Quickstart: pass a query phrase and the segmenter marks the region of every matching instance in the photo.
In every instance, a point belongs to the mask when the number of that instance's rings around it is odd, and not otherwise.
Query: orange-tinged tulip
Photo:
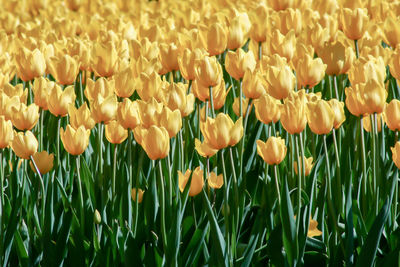
[[[200,128],[202,133],[204,137],[204,142],[208,143],[213,149],[219,150],[227,147],[236,145],[239,142],[243,135],[242,117],[237,120],[236,123],[233,123],[232,119],[227,115],[223,113],[219,113],[215,119],[208,117],[206,121],[200,124]]]
[[[224,183],[223,179],[223,175],[222,174],[218,175],[214,172],[211,172],[208,177],[207,182],[208,182],[208,186],[215,189],[218,189],[222,187]]]
[[[93,101],[91,101],[90,105],[92,113],[93,118],[96,123],[100,123],[102,122],[107,123],[115,118],[117,114],[118,104],[117,99],[115,95],[111,95],[106,98],[104,98],[100,95]]]
[[[327,134],[331,131],[333,127],[334,117],[334,113],[328,102],[324,100],[319,100],[315,102],[308,102],[306,112],[308,124],[312,132],[319,135]]]
[[[313,157],[309,157],[307,158],[303,157],[305,168],[305,176],[307,176],[309,175],[314,164],[313,163]],[[298,174],[298,168],[297,161],[294,161],[293,163],[293,167],[296,174],[297,176]],[[302,161],[300,164],[300,172],[302,172]]]
[[[281,115],[280,120],[282,125],[287,132],[291,134],[294,134],[302,132],[305,129],[307,121],[306,112],[306,98],[304,89],[297,92],[292,92],[284,102],[281,111]]]
[[[132,72],[130,68],[126,68],[126,69],[114,75],[115,87],[115,94],[119,97],[127,98],[131,96],[134,92],[136,84],[135,85],[135,80],[132,74]]]
[[[225,60],[225,64],[226,70],[234,79],[239,80],[243,78],[244,74],[247,70],[253,71],[255,69],[256,63],[254,56],[254,54],[250,51],[246,53],[241,49],[237,49],[236,52],[230,51],[227,52]]]
[[[54,86],[50,92],[48,99],[48,106],[49,110],[53,115],[62,117],[67,115],[68,111],[68,108],[70,104],[74,104],[76,98],[75,91],[73,86],[69,86],[62,90],[60,86],[56,84],[54,84]]]
[[[29,81],[37,77],[44,76],[46,68],[46,64],[44,56],[41,51],[37,49],[30,51],[26,47],[21,47],[18,51],[15,56],[15,62],[16,66],[17,74],[24,82]]]
[[[38,77],[40,78],[35,78],[32,89],[34,96],[34,103],[44,110],[48,110],[48,100],[51,89],[55,86],[54,82],[50,81],[49,80],[42,77]]]
[[[278,12],[278,14],[280,18],[280,30],[283,34],[287,34],[290,30],[294,30],[296,35],[300,34],[300,33],[302,29],[302,15],[300,10],[298,9],[289,8]]]
[[[310,218],[309,226],[307,236],[308,237],[312,238],[310,237],[318,236],[322,235],[322,232],[321,231],[317,229],[318,223],[318,222]]]
[[[257,140],[257,152],[267,164],[272,165],[276,165],[281,163],[284,159],[286,155],[287,149],[287,148],[285,144],[285,140],[280,137],[269,137],[267,141],[266,142],[260,141],[262,140]]]
[[[173,43],[168,44],[164,43],[160,43],[159,50],[161,62],[163,66],[166,70],[167,72],[179,70],[178,57],[178,50],[177,46]]]
[[[269,94],[273,97],[277,99],[284,99],[291,93],[295,86],[296,79],[291,69],[287,65],[282,68],[280,67],[271,66],[267,71],[265,76],[265,81],[267,85],[267,90]]]
[[[77,130],[76,130],[69,125],[67,125],[66,130],[62,128],[60,130],[60,136],[65,149],[69,154],[74,155],[78,155],[82,154],[89,144],[90,130],[85,128],[83,125],[79,126]]]
[[[90,79],[87,80],[87,85],[85,90],[84,93],[87,99],[90,101],[94,100],[98,95],[100,95],[104,98],[105,98],[113,94],[115,90],[115,81],[114,79],[110,80],[102,77],[94,81]]]
[[[107,139],[110,143],[116,144],[120,144],[125,141],[128,136],[128,130],[125,129],[118,121],[114,120],[106,124],[105,129],[105,135]]]
[[[195,72],[194,68],[196,60],[200,60],[205,54],[204,50],[198,49],[196,49],[192,51],[187,48],[185,48],[183,52],[178,57],[179,70],[180,70],[182,76],[187,80],[194,80],[195,78]]]
[[[197,81],[198,82],[204,87],[214,86],[218,85],[221,81],[222,77],[222,69],[215,56],[213,57],[204,56],[202,59],[195,61],[195,77]]]
[[[184,192],[186,186],[188,182],[191,175],[192,173],[192,176],[189,191],[189,196],[193,197],[197,195],[201,192],[204,185],[203,172],[204,171],[199,168],[201,167],[197,167],[193,172],[193,175],[191,170],[187,170],[183,175],[181,171],[178,171],[179,183],[179,188],[181,192]]]
[[[74,83],[79,71],[79,61],[75,58],[72,57],[68,55],[64,55],[59,58],[53,57],[49,59],[48,63],[48,67],[52,76],[54,77],[57,82],[63,85],[69,85]]]
[[[368,12],[366,9],[358,8],[352,10],[348,8],[343,8],[341,11],[341,15],[343,31],[348,38],[352,40],[357,40],[362,38],[367,28],[367,24],[369,19],[368,16]]]
[[[141,145],[150,159],[155,160],[164,158],[168,155],[170,148],[170,143],[168,131],[163,127],[159,127],[152,124],[148,129],[139,126],[134,129],[135,140]]]
[[[195,141],[195,148],[199,155],[203,157],[211,157],[217,153],[218,151],[217,149],[213,149],[210,145],[205,142],[201,143],[201,141],[200,140],[196,138]]]
[[[362,93],[361,97],[362,96],[365,102],[366,111],[370,114],[375,113],[382,113],[385,106],[386,100],[388,94],[385,88],[383,83],[380,83],[375,80],[369,80],[363,87]]]
[[[394,147],[391,147],[392,155],[393,162],[395,163],[396,167],[400,169],[400,141],[396,142],[396,143]]]
[[[358,116],[363,115],[367,113],[367,108],[364,99],[361,94],[362,86],[365,84],[355,84],[355,86],[345,88],[346,101],[345,99],[345,101],[347,109],[355,116]]]
[[[306,55],[303,59],[300,59],[297,63],[296,70],[296,74],[299,86],[302,86],[311,88],[318,84],[324,77],[327,66],[328,65],[324,64],[320,58],[313,59],[310,55]]]
[[[163,92],[163,103],[167,106],[172,110],[178,109],[181,113],[183,118],[188,115],[194,110],[194,104],[195,98],[193,93],[187,94],[187,85],[182,83],[176,83],[172,82]]]
[[[163,110],[160,115],[159,120],[159,126],[164,127],[167,131],[169,135],[169,138],[176,136],[176,135],[182,127],[182,118],[179,110],[170,111],[172,110],[167,107],[164,107]]]
[[[228,39],[228,35],[227,31],[222,24],[218,23],[214,23],[216,24],[212,24],[208,30],[207,35],[207,50],[211,57],[212,56],[221,54],[225,51],[227,44]]]
[[[266,88],[265,88],[262,75],[260,71],[253,71],[247,70],[244,75],[242,84],[243,90],[243,92],[246,98],[256,99],[262,96],[266,92]]]
[[[265,94],[258,99],[254,101],[255,111],[255,112],[257,119],[266,124],[268,124],[272,122],[275,123],[280,119],[282,105],[280,101],[274,98],[267,94]]]
[[[31,105],[27,106],[23,103],[19,103],[21,104],[17,107],[13,107],[12,110],[13,111],[12,116],[12,122],[15,127],[20,130],[31,130],[37,123],[39,119],[39,108],[36,104],[32,103]]]
[[[295,1],[293,0],[272,0],[268,2],[275,11],[284,10],[290,7],[293,7]]]
[[[349,70],[353,63],[355,59],[355,55],[354,50],[352,47],[345,46],[341,41],[337,41],[330,43],[326,43],[323,47],[318,50],[318,55],[323,61],[327,65],[326,72],[327,75],[337,75],[345,73]]]
[[[243,46],[246,40],[246,33],[241,21],[240,17],[235,17],[231,22],[229,26],[227,38],[227,48],[231,50],[234,50],[239,48]]]
[[[372,119],[374,119],[374,114],[370,114],[372,115],[365,115],[363,118],[363,127],[365,131],[370,132],[372,131],[371,122]],[[377,131],[381,133],[382,113],[378,114],[377,115]]]
[[[13,126],[10,120],[7,121],[4,116],[1,115],[0,118],[0,150],[9,146],[14,137]]]
[[[29,131],[24,132],[14,133],[14,138],[11,143],[11,147],[15,154],[19,157],[25,159],[29,159],[29,157],[33,155],[37,152],[38,146],[38,142],[36,138],[31,131],[27,130]]]
[[[141,203],[143,199],[144,190],[140,189],[139,188],[136,192],[136,188],[132,188],[131,192],[131,196],[133,201],[136,202],[136,194],[138,194],[138,203]]]
[[[392,99],[389,104],[386,105],[384,111],[383,115],[385,122],[390,130],[395,131],[399,131],[400,129],[400,101],[396,99]]]
[[[341,102],[336,99],[333,98],[328,101],[329,104],[334,113],[334,118],[333,127],[336,129],[338,129],[346,119],[344,111],[344,102]]]
[[[73,104],[71,104],[68,108],[68,113],[70,121],[70,124],[75,130],[78,129],[82,124],[85,128],[90,130],[94,128],[95,124],[95,122],[89,109],[86,102],[82,105],[81,105],[77,110]]]
[[[53,168],[54,155],[53,153],[49,154],[47,151],[43,151],[41,152],[37,152],[32,156],[35,163],[38,168],[41,175],[43,175],[47,173]],[[36,169],[32,163],[31,161],[30,164],[31,168],[35,173],[36,171]]]
[[[125,129],[133,129],[140,124],[139,107],[137,102],[135,101],[132,102],[129,98],[124,98],[123,102],[118,103],[117,118],[118,120]]]

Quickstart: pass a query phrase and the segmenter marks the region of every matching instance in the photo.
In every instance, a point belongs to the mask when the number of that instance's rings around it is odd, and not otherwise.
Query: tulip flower
[[[2,90],[5,94],[11,98],[15,96],[17,96],[22,104],[27,102],[28,90],[29,89],[25,89],[24,91],[23,84],[21,83],[14,86],[12,84],[8,83],[7,83],[3,86]]]
[[[36,138],[31,131],[27,130],[29,131],[24,132],[14,133],[14,137],[11,143],[11,147],[15,154],[19,157],[23,159],[29,159],[29,157],[33,155],[37,152],[38,146],[38,142]]]
[[[293,7],[294,3],[294,1],[292,0],[271,0],[270,3],[271,6],[275,11],[284,10],[288,8]]]
[[[178,109],[182,115],[183,118],[193,112],[194,106],[195,96],[192,94],[187,94],[187,85],[180,83],[176,83],[172,82],[166,89],[163,93],[163,103],[167,106],[172,110]]]
[[[305,176],[308,176],[310,173],[313,166],[314,166],[313,161],[313,157],[309,157],[307,158],[303,157],[303,159],[305,166]],[[296,174],[297,176],[298,174],[298,168],[297,161],[294,161],[293,163],[293,167]],[[300,163],[300,173],[302,170],[302,163]]]
[[[118,104],[117,99],[115,95],[111,95],[104,99],[100,94],[95,100],[90,103],[93,118],[96,123],[100,123],[102,122],[107,123],[115,118],[117,113]]]
[[[366,111],[370,114],[375,113],[382,113],[385,105],[387,96],[388,94],[385,88],[384,89],[384,84],[372,79],[367,82],[363,87],[362,92],[362,96],[365,102]]]
[[[187,170],[183,175],[181,171],[178,171],[179,183],[179,188],[181,192],[184,192],[186,186],[188,182],[191,175],[192,175],[192,177],[189,190],[189,196],[193,197],[197,195],[201,192],[204,185],[203,172],[204,171],[199,168],[201,167],[197,167],[193,172],[193,175],[191,170]]]
[[[250,38],[257,42],[258,43],[262,42],[261,43],[266,41],[271,28],[271,25],[269,17],[270,12],[270,8],[265,5],[259,5],[253,12],[249,14],[252,25],[250,32]]]
[[[137,92],[142,100],[144,101],[148,101],[153,97],[158,97],[160,90],[162,86],[162,82],[161,78],[156,72],[152,72],[149,76],[145,73],[141,73],[138,81],[138,85]]]
[[[149,102],[141,101],[143,100],[138,100],[136,101],[139,109],[139,113],[140,121],[141,125],[145,128],[149,128],[152,125],[157,125],[158,123],[159,118],[163,110],[163,105],[162,103],[158,103],[153,97]]]
[[[269,139],[265,142],[261,141],[262,140],[257,140],[257,152],[267,164],[272,165],[276,165],[281,163],[284,159],[286,155],[287,149],[286,145],[285,144],[285,140],[280,137],[272,137],[274,136],[267,138]]]
[[[118,54],[116,45],[113,41],[109,41],[105,43],[98,43],[96,42],[93,48],[91,62],[91,67],[97,76],[105,77],[109,77],[113,75],[117,70],[118,58]]]
[[[282,69],[286,67],[284,66],[288,66],[288,63],[286,58],[281,56],[277,54],[274,54],[269,56],[267,55],[263,55],[261,61],[259,62],[259,66],[261,70],[261,73],[266,73],[271,66],[273,66],[279,69]]]
[[[50,92],[48,100],[48,106],[49,110],[53,115],[62,117],[67,115],[68,113],[68,108],[70,104],[74,104],[76,98],[75,91],[73,86],[69,86],[62,90],[60,86],[56,84],[54,84],[54,86]]]
[[[286,35],[289,31],[293,29],[296,35],[300,34],[300,33],[302,29],[302,14],[300,10],[298,9],[289,8],[278,12],[278,14],[280,18],[280,30],[282,34]]]
[[[19,103],[21,104],[17,107],[12,107],[12,111],[13,111],[11,118],[13,125],[18,129],[23,131],[24,130],[31,130],[37,123],[39,119],[39,108],[36,104],[32,103],[31,105],[27,106],[23,103]]]
[[[130,68],[126,68],[126,69],[114,75],[115,87],[115,94],[119,97],[127,98],[131,96],[134,93],[136,84]]]
[[[398,48],[397,48],[390,58],[389,63],[389,67],[391,75],[397,79],[400,79],[400,47]]]
[[[68,113],[71,126],[76,130],[77,129],[78,129],[82,124],[85,128],[90,130],[94,128],[95,124],[95,122],[90,111],[85,101],[84,105],[81,105],[77,110],[73,104],[71,104],[68,108]]]
[[[354,116],[358,116],[363,115],[367,113],[365,102],[361,95],[362,85],[363,84],[357,84],[354,86],[345,88],[345,92],[346,98],[345,102],[348,109]]]
[[[289,31],[286,35],[281,34],[279,30],[275,29],[272,34],[271,39],[271,51],[272,53],[276,53],[282,57],[286,58],[288,62],[290,62],[294,55],[296,46],[296,38],[294,30]]]
[[[38,106],[43,110],[48,110],[48,100],[51,89],[55,87],[55,83],[44,78],[42,77],[38,77],[40,78],[35,78],[32,89],[32,91],[34,95],[34,103]]]
[[[159,118],[158,125],[165,128],[169,134],[169,138],[175,137],[182,127],[182,118],[179,110],[177,110],[171,111],[168,107],[164,107],[163,110],[159,116]]]
[[[35,163],[38,168],[41,175],[43,175],[49,172],[53,167],[54,158],[54,154],[53,153],[49,154],[47,151],[43,151],[41,152],[37,152],[32,156]],[[30,163],[31,169],[35,172],[37,171],[31,161]]]
[[[201,141],[200,140],[196,138],[195,141],[195,148],[198,154],[203,157],[207,157],[207,158],[211,157],[217,153],[218,151],[217,149],[213,149],[210,145],[205,142],[201,143]]]
[[[137,102],[135,101],[132,102],[129,98],[124,98],[123,102],[118,103],[117,118],[121,125],[126,129],[133,129],[140,124],[139,107]]]
[[[114,93],[115,89],[115,81],[114,79],[110,80],[108,80],[104,78],[100,78],[95,81],[89,79],[86,81],[87,83],[86,89],[85,89],[84,93],[87,99],[90,101],[94,100],[98,95],[100,95],[104,98],[106,98]]]
[[[381,84],[383,84],[385,80],[386,74],[386,66],[382,57],[376,58],[372,57],[371,55],[366,58],[360,58],[354,62],[353,66],[349,69],[348,76],[351,84],[353,85],[361,83],[365,83],[371,80],[375,80]]]
[[[233,105],[232,103],[232,108],[236,116],[240,117],[240,112],[239,97],[236,97],[234,100]],[[247,98],[242,98],[241,101],[242,99],[243,117],[247,116],[246,115],[247,110],[249,107],[249,99]],[[252,107],[250,106],[249,114],[251,113],[251,109]],[[251,104],[252,106],[252,103]]]
[[[214,149],[219,150],[227,147],[236,145],[239,142],[243,135],[242,117],[237,120],[236,123],[233,123],[232,119],[227,115],[223,113],[219,113],[215,119],[208,117],[205,122],[200,124],[200,128],[202,133],[204,137],[204,141],[208,144]]]
[[[207,182],[208,182],[208,186],[215,189],[218,189],[222,187],[224,183],[223,176],[222,174],[218,175],[214,172],[211,172],[208,177]]]
[[[222,77],[222,70],[221,65],[220,65],[215,57],[211,57],[205,56],[202,59],[195,61],[195,77],[198,82],[203,86],[207,88],[218,85],[221,81]]]
[[[328,103],[334,113],[334,118],[333,127],[336,129],[338,129],[346,119],[344,111],[344,103],[342,102],[337,101],[339,100],[332,98],[334,99],[329,100]]]
[[[306,55],[305,58],[301,59],[297,62],[296,69],[296,73],[299,86],[302,86],[311,88],[318,84],[324,77],[327,66],[328,65],[324,64],[320,58],[313,59],[310,55]]]
[[[386,104],[383,115],[384,119],[385,122],[390,130],[395,131],[399,131],[400,129],[400,101],[396,99],[392,99],[389,104]]]
[[[227,29],[225,29],[223,25],[219,23],[216,23],[211,25],[207,32],[207,50],[211,57],[212,56],[221,54],[225,51],[227,44],[228,37],[227,33]]]
[[[8,97],[5,93],[1,92],[0,93],[0,115],[4,116],[5,118],[5,120],[11,120],[12,116],[12,109],[14,108],[18,108],[20,104],[20,101],[18,97],[17,96],[11,97],[13,98]]]
[[[400,20],[398,17],[394,17],[388,16],[385,20],[382,27],[384,34],[385,43],[389,44],[392,48],[395,48],[399,43],[400,45],[400,30],[398,26],[400,22]]]
[[[69,125],[67,125],[66,130],[62,128],[60,130],[60,136],[65,149],[69,154],[74,155],[78,155],[82,154],[89,144],[90,130],[85,128],[83,125],[79,126],[76,130],[72,127]]]
[[[5,119],[5,117],[1,115],[0,118],[0,150],[9,146],[14,137],[13,126],[11,122],[11,121]]]
[[[225,64],[226,70],[234,79],[239,80],[243,78],[245,72],[248,70],[252,72],[255,69],[256,63],[253,53],[250,51],[246,53],[241,49],[237,49],[236,52],[230,51],[227,52],[225,60]]]
[[[230,23],[228,31],[227,48],[231,50],[234,50],[239,48],[243,46],[246,40],[247,31],[246,33],[245,28],[243,24],[243,22],[239,16],[233,19]]]
[[[307,121],[306,112],[306,98],[304,89],[297,92],[292,92],[284,102],[281,111],[281,116],[280,120],[282,125],[287,132],[291,134],[294,134],[302,132],[306,126]]]
[[[371,120],[372,120],[374,115],[372,114],[370,115],[365,115],[363,118],[363,127],[365,131],[370,132],[372,131],[371,124]],[[377,115],[377,132],[381,132],[381,131],[382,113],[378,114]]]
[[[312,132],[319,135],[328,134],[332,130],[334,121],[334,113],[328,102],[324,100],[319,100],[315,102],[309,102],[307,105],[306,113],[308,124]]]
[[[396,142],[396,143],[394,147],[391,147],[392,155],[392,159],[396,166],[396,167],[400,169],[400,141]]]
[[[105,125],[105,132],[106,138],[110,143],[115,144],[120,144],[125,141],[128,136],[128,130],[125,129],[118,121],[114,120],[109,122]]]
[[[352,47],[345,46],[342,42],[337,41],[332,43],[328,42],[318,50],[318,55],[327,66],[326,71],[326,75],[337,75],[345,73],[349,70],[353,63],[355,59],[355,55],[354,50]]]
[[[257,71],[253,71],[247,70],[244,75],[243,80],[243,92],[246,98],[256,99],[262,96],[266,91],[266,87],[262,77],[261,72]]]
[[[136,190],[136,188],[132,188],[131,192],[131,196],[133,201],[136,202],[136,196],[138,190],[138,203],[141,203],[143,199],[144,190],[140,189]]]
[[[148,129],[141,126],[136,127],[133,132],[134,132],[135,139],[143,148],[150,159],[155,160],[164,158],[168,155],[170,148],[169,135],[167,130],[163,127],[159,127],[155,125],[151,125]]]
[[[321,231],[317,229],[318,223],[318,222],[310,218],[309,226],[307,236],[308,237],[312,238],[310,237],[318,236],[322,235],[322,232]]]
[[[52,76],[56,79],[57,82],[63,85],[68,85],[73,84],[78,74],[79,70],[79,61],[75,58],[72,57],[68,55],[64,55],[59,58],[53,57],[49,59],[48,63],[48,67]]]
[[[258,99],[254,101],[255,111],[255,112],[257,119],[265,124],[268,124],[272,122],[275,123],[280,119],[282,105],[280,101],[274,98],[267,94],[265,94]]]
[[[178,50],[177,46],[173,43],[169,44],[163,43],[159,45],[159,50],[161,62],[163,66],[166,70],[167,72],[179,70],[178,57]]]
[[[194,68],[196,60],[200,60],[205,54],[204,50],[198,49],[194,49],[196,50],[192,51],[187,48],[185,48],[181,55],[178,56],[178,60],[179,68],[180,71],[182,76],[187,80],[194,80],[195,78],[195,72]],[[213,41],[215,41],[214,38]]]
[[[368,12],[366,9],[358,8],[352,10],[348,8],[343,8],[341,11],[341,15],[343,31],[348,38],[352,40],[357,40],[362,38],[367,28],[368,19]]]
[[[46,68],[46,64],[44,56],[40,50],[36,49],[30,51],[24,47],[20,47],[17,52],[15,56],[15,62],[16,66],[17,74],[24,82],[29,81],[37,77],[44,76]]]
[[[272,66],[267,70],[265,78],[266,85],[268,93],[273,97],[277,99],[285,99],[294,88],[296,80],[294,75],[291,69],[287,65],[282,68],[277,68],[279,67]]]
[[[212,92],[214,104],[214,109],[217,110],[221,108],[225,103],[225,100],[230,88],[226,91],[224,80],[221,80],[221,83],[212,88]],[[203,102],[209,100],[210,91],[208,87],[204,87],[199,83],[195,80],[192,84],[192,89],[194,96]]]

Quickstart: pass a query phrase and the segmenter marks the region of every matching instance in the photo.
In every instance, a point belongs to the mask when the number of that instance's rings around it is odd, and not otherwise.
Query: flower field
[[[191,0],[187,1],[61,0],[0,0],[2,8],[0,12],[0,266],[344,266],[400,266],[399,194],[400,140],[400,1],[390,0],[357,1],[334,0]]]

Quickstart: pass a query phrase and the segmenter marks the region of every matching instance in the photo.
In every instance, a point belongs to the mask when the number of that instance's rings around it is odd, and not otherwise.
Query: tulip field
[[[400,165],[400,0],[246,0],[130,1],[116,0],[0,0],[2,8],[0,12],[0,266],[400,266],[399,169]]]

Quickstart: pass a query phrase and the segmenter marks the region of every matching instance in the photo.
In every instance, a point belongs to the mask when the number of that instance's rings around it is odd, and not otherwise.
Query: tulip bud
[[[74,58],[69,56],[69,55],[65,55],[59,58],[53,57],[49,59],[48,63],[48,67],[52,76],[56,79],[57,82],[63,85],[67,85],[72,84],[74,83],[79,71],[79,61]]]
[[[201,143],[201,141],[200,140],[196,138],[195,141],[195,148],[198,154],[203,157],[207,157],[207,158],[211,157],[217,153],[218,151],[217,149],[213,149],[210,145],[205,142]]]
[[[277,99],[284,99],[291,93],[294,88],[296,80],[294,75],[291,69],[287,65],[282,68],[277,68],[279,67],[272,66],[268,69],[265,77],[265,81],[267,85],[267,90],[269,94],[273,97]]]
[[[362,92],[362,96],[365,102],[366,111],[370,114],[375,113],[382,113],[385,105],[387,96],[388,94],[385,88],[383,83],[380,83],[373,79],[367,82],[363,87]]]
[[[24,132],[14,133],[14,138],[11,143],[11,147],[15,154],[19,157],[23,159],[29,159],[29,157],[33,155],[37,152],[38,146],[38,142],[36,138],[31,131],[27,130],[24,134]]]
[[[22,103],[17,107],[12,107],[12,122],[15,127],[20,130],[31,130],[37,123],[39,119],[39,107],[35,104],[34,103],[28,106]]]
[[[308,124],[312,132],[319,135],[327,134],[331,131],[333,127],[334,117],[334,113],[327,101],[323,100],[319,100],[316,102],[308,102],[306,112]]]
[[[51,89],[48,100],[48,107],[51,113],[56,116],[60,116],[62,117],[67,115],[68,113],[68,108],[70,104],[74,104],[76,97],[75,93],[74,88],[73,86],[69,86],[64,89],[64,92],[59,85],[55,84],[54,83],[54,87]]]
[[[218,175],[214,172],[211,172],[208,177],[207,182],[208,182],[208,186],[215,189],[219,189],[223,186],[224,182],[223,179],[223,175],[221,174],[217,176]]]
[[[305,168],[305,176],[307,176],[309,175],[314,164],[313,163],[313,157],[309,157],[307,158],[303,157]],[[298,165],[297,161],[294,161],[293,163],[293,167],[296,174],[297,176],[298,174]],[[302,174],[302,161],[299,166],[300,166],[300,171]]]
[[[174,71],[179,70],[178,57],[178,50],[177,46],[173,43],[170,44],[162,43],[159,47],[161,63],[166,70],[166,72]]]
[[[348,8],[343,8],[341,11],[341,15],[343,31],[348,38],[352,40],[357,40],[362,38],[367,28],[368,19],[368,12],[366,9],[358,8],[352,10]]]
[[[313,59],[310,55],[306,55],[305,58],[301,59],[297,62],[296,69],[296,73],[299,86],[302,86],[311,88],[318,84],[324,77],[327,66],[328,65],[324,64],[320,58]]]
[[[239,17],[235,17],[231,22],[229,26],[227,44],[227,48],[231,50],[234,50],[239,48],[243,46],[246,40],[245,38],[247,33],[246,33],[244,29],[241,21]]]
[[[90,130],[94,128],[95,124],[95,122],[92,116],[91,112],[87,106],[86,102],[82,105],[77,109],[76,109],[74,105],[72,103],[68,108],[68,112],[71,126],[76,130],[77,129],[78,129],[82,124],[85,128]]]
[[[292,92],[284,102],[281,112],[281,116],[280,120],[282,125],[287,132],[291,134],[294,134],[302,132],[306,126],[307,121],[306,112],[306,98],[304,89],[297,92]]]
[[[97,76],[104,77],[109,77],[113,75],[117,71],[118,65],[118,54],[116,45],[113,41],[109,41],[105,43],[95,43],[92,53],[91,63],[91,67]]]
[[[238,80],[242,79],[246,70],[252,71],[255,69],[256,63],[253,53],[250,51],[246,53],[241,49],[237,49],[236,52],[230,51],[227,52],[225,60],[225,66],[227,71],[234,79]]]
[[[18,52],[15,56],[15,62],[16,66],[17,74],[22,80],[26,82],[31,80],[37,77],[44,76],[46,68],[46,64],[44,56],[40,50],[36,49],[30,52],[26,47],[21,47]]]
[[[132,72],[130,68],[126,68],[126,69],[114,75],[115,87],[115,92],[118,97],[128,98],[129,97],[134,93],[136,84],[132,74]]]
[[[120,144],[125,141],[128,136],[128,130],[125,129],[118,121],[114,120],[109,122],[108,122],[105,127],[105,132],[106,138],[110,143],[115,144]]]
[[[138,194],[138,203],[141,203],[143,199],[143,197],[144,191],[141,189],[136,190],[136,188],[132,188],[131,192],[131,196],[133,201],[136,202],[136,194]]]
[[[308,230],[307,237],[311,238],[315,236],[319,236],[323,234],[322,233],[321,231],[317,229],[318,223],[318,222],[310,218],[309,226]]]
[[[91,106],[92,116],[95,122],[98,123],[104,122],[106,124],[110,121],[114,119],[116,117],[118,105],[117,99],[115,95],[111,95],[104,99],[100,94],[95,101],[91,101],[90,106]]]
[[[86,97],[90,102],[99,96],[97,95],[101,95],[103,98],[107,98],[109,96],[114,94],[115,88],[115,81],[114,79],[110,80],[108,80],[102,77],[94,81],[90,79],[87,80],[87,85],[85,90],[84,93]]]
[[[0,149],[7,148],[10,144],[14,137],[13,126],[10,120],[7,121],[4,116],[1,115],[0,118]]]
[[[118,120],[125,129],[133,129],[140,124],[139,107],[137,102],[135,101],[132,102],[129,98],[124,98],[123,102],[118,103],[117,118]]]
[[[198,167],[194,170],[193,175],[191,170],[187,170],[183,175],[181,171],[178,171],[179,183],[179,187],[181,192],[184,192],[186,186],[189,180],[190,176],[192,176],[192,177],[189,190],[189,196],[193,197],[197,195],[201,192],[204,185],[203,172],[204,171],[199,168],[201,167]]]
[[[93,219],[95,224],[100,224],[101,222],[101,216],[98,210],[96,208],[94,214],[94,219]]]
[[[396,99],[394,99],[390,101],[390,103],[385,106],[384,113],[383,112],[384,119],[389,129],[393,131],[399,131],[400,129],[400,101]]]
[[[207,35],[207,50],[211,57],[212,56],[222,54],[225,50],[227,45],[228,35],[227,36],[227,31],[223,26],[223,25],[219,23],[214,23],[216,24],[212,24],[208,30]]]
[[[323,61],[327,65],[326,72],[327,75],[337,75],[345,73],[349,70],[355,60],[355,56],[354,51],[352,47],[347,47],[341,42],[337,41],[332,43],[326,43],[322,48],[318,50],[318,55]]]
[[[361,95],[361,92],[363,84],[355,84],[355,86],[345,88],[346,101],[345,99],[345,101],[347,109],[355,116],[358,116],[363,115],[368,112],[367,111],[366,105],[364,99]]]
[[[49,155],[47,151],[43,151],[41,152],[37,152],[32,156],[35,163],[38,168],[41,175],[43,175],[49,172],[53,167],[54,155],[53,153],[50,154]],[[31,161],[30,163],[31,169],[35,172],[37,171]]]
[[[136,141],[141,145],[150,159],[155,160],[164,158],[168,155],[170,148],[169,136],[168,132],[164,127],[160,127],[153,125],[146,129],[141,126],[136,127],[133,132],[135,136]]]
[[[285,144],[285,140],[280,137],[269,137],[267,141],[266,142],[260,141],[262,140],[257,140],[257,152],[267,164],[272,165],[276,165],[281,163],[284,159],[286,155],[287,149],[287,148]]]
[[[272,122],[275,123],[280,119],[281,111],[281,107],[282,105],[279,100],[276,99],[267,94],[265,94],[258,99],[254,101],[255,111],[255,112],[257,119],[265,124],[268,124]]]
[[[198,82],[203,86],[208,88],[209,86],[213,86],[213,87],[219,84],[222,78],[222,69],[216,58],[217,57],[212,57],[204,56],[201,60],[197,60],[195,63],[195,77],[197,81]]]
[[[334,118],[333,127],[336,129],[338,129],[346,119],[344,111],[344,103],[342,102],[337,101],[339,100],[332,98],[334,99],[329,100],[328,103],[334,113]]]
[[[164,107],[163,110],[160,115],[159,120],[159,125],[167,130],[169,135],[169,138],[175,137],[182,127],[182,120],[181,115],[179,110],[177,110],[171,111],[168,107]]]
[[[48,110],[48,100],[51,89],[55,86],[54,82],[50,81],[49,80],[42,77],[38,77],[40,78],[35,78],[34,83],[32,89],[32,91],[34,95],[34,103],[39,106],[42,110]]]

